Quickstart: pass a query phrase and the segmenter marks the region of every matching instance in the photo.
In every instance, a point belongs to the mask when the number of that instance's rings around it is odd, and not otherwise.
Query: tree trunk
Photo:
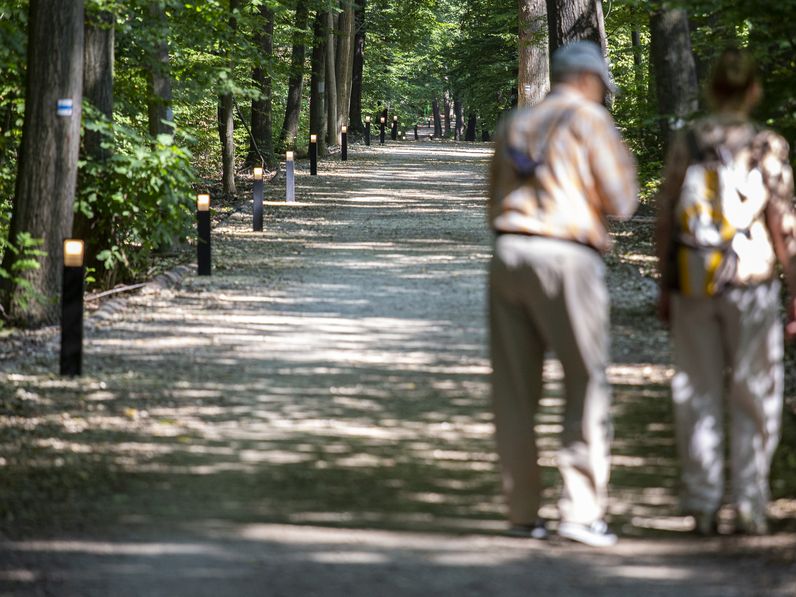
[[[631,44],[633,53],[634,71],[634,80],[636,88],[636,97],[643,97],[642,89],[644,86],[643,63],[643,48],[641,42],[641,34],[639,28],[634,25],[631,34]]]
[[[327,28],[328,20],[328,13],[320,10],[315,17],[312,59],[310,110],[310,134],[317,134],[317,143],[318,155],[326,155],[327,149],[325,140],[326,126],[326,94],[325,89],[326,57],[328,38]]]
[[[222,193],[224,197],[233,197],[237,195],[237,191],[235,183],[235,158],[234,135],[234,108],[233,95],[230,93],[225,93],[219,97],[218,114],[218,129],[222,152]]]
[[[355,29],[353,55],[351,99],[351,105],[349,113],[349,130],[360,134],[364,134],[365,129],[362,117],[362,84],[364,61],[365,38],[366,34],[365,25],[365,16],[366,0],[355,0]]]
[[[298,0],[296,5],[295,24],[291,57],[291,62],[284,122],[280,134],[278,146],[280,152],[295,149],[296,139],[298,132],[301,109],[305,62],[306,46],[305,38],[309,12],[309,0]]]
[[[603,13],[601,0],[546,0],[548,25],[549,49],[551,54],[558,48],[568,43],[579,40],[591,40],[601,47],[603,54],[607,54],[607,44]]]
[[[546,0],[519,0],[519,60],[518,83],[518,107],[534,105],[542,100],[549,90],[549,52],[546,32],[547,20]]]
[[[113,118],[113,89],[115,21],[113,14],[105,10],[93,15],[87,15],[84,31],[84,53],[83,98],[110,122]],[[95,276],[105,284],[112,284],[119,270],[108,271],[97,261],[96,256],[99,252],[108,248],[113,236],[112,215],[95,209],[91,219],[79,211],[74,214],[73,237],[85,240],[85,264],[97,270]],[[85,128],[81,145],[81,159],[101,163],[107,162],[112,157],[112,150],[101,145],[107,139],[102,133]],[[82,184],[78,176],[78,187]]]
[[[250,138],[248,155],[246,161],[247,165],[252,166],[261,162],[260,153],[267,166],[274,166],[276,162],[274,154],[272,117],[272,80],[268,68],[260,64],[253,69],[252,77],[255,87],[259,90],[261,97],[252,100],[251,109],[251,130],[252,138]],[[259,9],[263,27],[256,29],[255,38],[255,43],[259,50],[259,59],[265,61],[273,59],[274,11],[266,4],[262,4]]]
[[[150,20],[155,24],[158,30],[156,34],[158,40],[154,48],[152,48],[148,63],[148,119],[149,133],[153,138],[161,134],[173,134],[173,128],[172,124],[173,116],[171,108],[172,94],[169,61],[168,36],[168,21],[160,1],[154,0],[149,5]]]
[[[326,13],[327,17],[326,73],[326,107],[327,111],[326,134],[326,140],[329,146],[337,145],[337,135],[338,131],[337,127],[338,107],[336,72],[336,42],[335,33],[337,20],[334,11],[330,10]]]
[[[222,193],[224,197],[233,197],[237,195],[237,191],[235,183],[235,156],[234,133],[234,99],[231,92],[226,92],[220,96],[218,115],[219,133],[222,150]],[[237,29],[237,20],[233,13],[239,7],[239,0],[230,0],[230,16],[229,20],[230,36],[233,40]],[[230,70],[233,68],[230,59]]]
[[[686,119],[698,109],[698,90],[696,70],[691,49],[690,36],[687,12],[683,9],[661,9],[654,12],[650,19],[652,65],[655,77],[658,106],[664,143],[668,143],[671,132],[681,127]]]
[[[110,121],[113,117],[114,96],[113,92],[114,56],[114,42],[115,38],[114,17],[112,13],[103,11],[86,20],[84,31],[84,51],[83,96],[88,102]],[[96,160],[105,161],[110,155],[109,150],[100,147],[103,137],[101,133],[87,129],[83,132],[83,151]]]
[[[442,138],[442,127],[440,109],[438,100],[435,98],[432,102],[432,107],[434,126],[434,138]]]
[[[84,51],[84,5],[82,0],[30,0],[29,7],[25,112],[9,238],[15,244],[22,233],[36,239],[43,239],[42,255],[35,257],[39,268],[14,272],[22,281],[9,281],[4,294],[6,312],[11,320],[26,326],[33,327],[56,321],[59,313],[58,296],[62,270],[62,240],[71,235],[80,138]],[[58,115],[55,108],[61,99],[72,100],[72,115]],[[12,272],[18,255],[6,250],[3,267]],[[31,291],[36,294],[36,300],[28,300]]]
[[[455,132],[454,136],[456,141],[461,141],[463,133],[464,128],[462,103],[460,99],[455,99],[454,102],[455,124]]]
[[[468,116],[467,130],[466,133],[465,140],[469,142],[476,142],[477,122],[477,114],[471,111]]]
[[[353,0],[343,0],[343,11],[340,15],[339,24],[338,52],[336,58],[337,96],[338,100],[337,123],[337,131],[339,132],[342,126],[348,124],[348,120],[351,102],[354,52],[354,7]]]
[[[453,108],[450,95],[450,92],[446,90],[443,94],[443,101],[444,123],[444,137],[446,138],[450,137],[452,131],[451,122],[451,116]]]

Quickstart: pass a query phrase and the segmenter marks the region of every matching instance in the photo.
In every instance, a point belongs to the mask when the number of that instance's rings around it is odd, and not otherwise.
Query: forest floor
[[[485,171],[490,149],[486,144],[409,142],[350,149],[348,163],[325,159],[316,178],[299,164],[296,204],[284,204],[281,182],[267,188],[266,232],[252,233],[250,201],[214,229],[214,274],[207,278],[188,273],[175,285],[113,301],[87,320],[83,378],[57,377],[58,331],[5,332],[0,343],[0,595],[114,596],[479,595],[796,595],[796,419],[790,402],[774,475],[771,536],[696,538],[677,511],[677,467],[667,383],[671,372],[667,336],[654,317],[655,284],[652,278],[651,209],[645,205],[631,222],[612,225],[616,246],[608,258],[612,310],[615,441],[610,504],[611,526],[622,535],[617,548],[597,550],[557,540],[537,542],[506,537],[488,402],[485,290],[490,241],[484,218]],[[561,417],[561,372],[550,359],[546,394],[538,421],[547,490],[545,514],[554,520],[559,480],[553,463]],[[722,530],[728,530],[732,513],[722,512]]]

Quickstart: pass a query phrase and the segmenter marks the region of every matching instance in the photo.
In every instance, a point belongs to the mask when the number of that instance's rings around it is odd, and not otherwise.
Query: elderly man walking
[[[563,365],[565,402],[562,441],[557,463],[563,479],[563,493],[559,502],[558,536],[594,546],[612,546],[617,540],[604,521],[609,462],[611,396],[605,373],[609,352],[609,302],[601,254],[611,246],[606,226],[607,215],[629,218],[637,206],[636,166],[602,103],[607,93],[615,91],[605,59],[595,43],[580,41],[560,48],[552,57],[552,91],[538,106],[513,112],[499,126],[490,175],[489,222],[497,237],[490,269],[490,312],[493,409],[497,443],[511,534],[541,539],[548,537],[547,524],[538,516],[542,489],[533,420],[542,394],[544,352],[552,349]]]

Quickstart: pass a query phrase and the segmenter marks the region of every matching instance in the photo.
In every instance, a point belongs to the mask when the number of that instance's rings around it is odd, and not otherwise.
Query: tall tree
[[[107,11],[87,12],[84,33],[84,53],[83,96],[85,101],[97,110],[99,114],[110,122],[113,118],[114,98],[113,91],[115,20],[113,13]],[[86,264],[100,271],[95,256],[101,251],[107,249],[112,237],[112,218],[95,210],[92,219],[79,210],[74,214],[73,235],[86,241],[85,252]],[[83,135],[81,150],[83,160],[105,163],[110,159],[112,153],[102,132],[86,126]],[[115,273],[107,272],[111,278]]]
[[[234,132],[234,98],[231,90],[227,90],[219,97],[218,116],[218,126],[222,152],[222,192],[225,197],[229,197],[237,195],[235,180],[235,155]],[[240,0],[229,0],[229,18],[228,22],[230,39],[234,39],[237,28],[237,12]],[[228,49],[228,58],[230,62],[230,72],[232,69],[230,54]]]
[[[338,100],[336,126],[338,132],[343,124],[347,124],[348,120],[351,101],[354,52],[355,17],[353,0],[342,0],[342,11],[339,16],[339,22],[336,64],[337,102]]]
[[[326,141],[329,146],[337,145],[337,140],[338,130],[337,126],[338,110],[338,103],[336,73],[336,40],[337,18],[336,12],[333,8],[334,4],[329,0],[330,9],[326,13],[327,18],[326,71],[326,80],[325,84],[326,94],[326,108],[327,112],[326,129]]]
[[[114,98],[113,93],[115,22],[113,13],[105,10],[94,14],[86,14],[86,21],[84,31],[84,53],[83,98],[110,121],[113,117]],[[84,152],[97,160],[105,160],[108,156],[108,150],[102,147],[102,133],[87,128],[84,132],[82,144]]]
[[[594,42],[602,48],[603,53],[607,54],[607,43],[602,6],[601,0],[546,0],[548,25],[549,48],[551,53],[561,46],[576,40],[589,40]]]
[[[455,130],[454,137],[456,141],[461,141],[463,136],[464,125],[463,116],[463,109],[461,100],[455,98],[454,103],[455,125]]]
[[[309,12],[309,0],[297,0],[296,5],[289,78],[284,121],[279,138],[279,150],[283,151],[295,148],[301,110],[303,83],[305,72],[306,34]]]
[[[518,82],[518,106],[534,105],[543,99],[549,88],[549,52],[546,32],[547,20],[547,10],[545,0],[518,0],[519,12],[519,59]]]
[[[445,90],[443,94],[444,129],[443,135],[447,138],[452,134],[452,130],[453,105],[450,92],[451,91]]]
[[[58,310],[57,297],[62,269],[62,240],[71,234],[80,137],[84,52],[84,5],[82,0],[30,0],[29,9],[25,109],[22,140],[17,167],[16,186],[9,237],[15,243],[23,234],[43,241],[40,255],[36,257],[38,268],[19,271],[14,267],[18,254],[6,250],[3,268],[16,274],[16,279],[10,280],[4,294],[6,312],[12,320],[28,326],[35,326],[56,321]],[[30,291],[41,300],[27,301]],[[66,109],[67,103],[60,100],[71,100],[71,110]]]
[[[441,118],[439,102],[437,98],[435,97],[432,102],[433,125],[434,127],[434,138],[440,138],[443,136],[443,132]]]
[[[246,162],[249,166],[260,162],[260,153],[268,166],[275,165],[272,117],[272,81],[270,73],[272,69],[273,53],[274,11],[266,4],[261,4],[259,11],[262,26],[257,28],[255,34],[255,44],[259,51],[258,62],[252,73],[252,79],[261,96],[252,100],[251,111],[251,134],[249,150]]]
[[[698,110],[698,89],[696,69],[691,48],[688,16],[685,9],[660,8],[652,13],[650,20],[652,65],[655,76],[658,105],[664,142],[666,143],[672,131],[682,126],[682,122]]]
[[[160,134],[173,134],[172,124],[173,116],[171,105],[172,99],[172,92],[168,38],[169,26],[162,0],[151,0],[148,7],[149,11],[149,18],[154,28],[156,40],[153,47],[149,48],[149,57],[147,65],[148,83],[148,116],[149,132],[152,137],[156,137]]]
[[[366,35],[365,18],[366,0],[355,0],[355,29],[353,55],[351,99],[349,114],[349,125],[351,131],[363,134],[365,129],[362,117],[362,90],[364,63],[365,39]]]
[[[314,35],[311,65],[310,127],[310,134],[317,134],[317,147],[319,155],[324,155],[328,152],[325,140],[327,120],[326,99],[326,58],[328,39],[328,13],[324,11],[318,11],[315,18],[313,31]]]
[[[465,141],[472,142],[476,141],[477,127],[477,113],[473,110],[469,110],[468,116],[467,127],[465,137]]]

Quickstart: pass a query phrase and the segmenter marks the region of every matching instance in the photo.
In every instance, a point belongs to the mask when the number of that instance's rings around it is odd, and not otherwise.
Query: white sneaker
[[[558,529],[558,536],[594,547],[609,547],[615,545],[618,540],[617,536],[609,531],[606,523],[602,519],[589,524],[585,524],[570,522],[560,522]]]

